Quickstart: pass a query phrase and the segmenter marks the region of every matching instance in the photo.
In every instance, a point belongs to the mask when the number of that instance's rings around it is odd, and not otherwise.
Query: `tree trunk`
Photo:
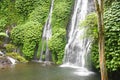
[[[105,55],[104,42],[104,27],[103,16],[104,6],[103,8],[104,3],[103,5],[104,0],[94,0],[95,2],[96,9],[98,18],[98,31],[99,35],[98,33],[99,39],[99,43],[98,41],[99,49],[99,56],[100,66],[101,76],[101,80],[108,80],[107,72],[106,68]]]

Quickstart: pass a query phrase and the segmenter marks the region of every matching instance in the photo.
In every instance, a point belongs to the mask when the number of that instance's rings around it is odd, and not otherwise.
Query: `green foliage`
[[[53,61],[57,63],[57,64],[61,64],[62,62],[63,57],[64,53],[65,43],[66,45],[65,36],[65,30],[61,28],[60,29],[56,29],[56,34],[54,34],[49,42],[49,47],[52,52],[52,55]]]
[[[47,11],[45,10],[49,10],[50,2],[50,0],[17,0],[15,3],[15,7],[18,13],[24,17],[26,21],[27,17],[28,19],[29,13],[33,21],[33,17],[36,21],[36,17],[38,19],[39,16],[42,16],[42,18],[44,14],[43,13]],[[41,20],[40,18],[39,20]],[[37,12],[38,11],[40,12]],[[46,16],[46,13],[45,14]]]
[[[8,22],[6,23],[10,25],[17,22],[18,20],[18,16],[16,15],[15,2],[10,0],[4,0],[0,2],[0,18],[4,20],[5,17],[5,21]]]
[[[15,0],[15,7],[16,11],[18,14],[20,19],[18,23],[19,25],[12,30],[11,33],[12,42],[16,44],[17,45],[23,46],[22,47],[22,52],[23,52],[25,57],[30,60],[31,58],[32,60],[33,55],[35,51],[34,51],[36,47],[36,45],[40,43],[39,40],[40,42],[42,31],[42,27],[44,24],[48,15],[50,4],[50,0],[23,0],[25,1],[21,0],[17,0],[16,2]],[[21,22],[25,21],[24,22],[26,23],[21,24]],[[40,51],[38,51],[39,54]],[[41,49],[37,49],[39,50]]]
[[[80,23],[80,25],[85,27],[87,30],[86,30],[88,35],[87,36],[87,37],[91,37],[95,39],[96,38],[98,38],[98,34],[96,33],[98,33],[97,24],[97,14],[95,13],[91,13],[87,15],[85,20]]]
[[[69,15],[69,12],[71,12],[67,10],[69,10],[68,2],[67,4],[64,0],[63,2],[58,2],[55,4],[54,13],[57,13],[55,14],[56,16],[56,17],[62,20],[66,18],[67,16],[65,15]]]
[[[72,8],[74,1],[75,0],[61,0],[61,1],[59,0],[55,0],[54,5],[52,17],[52,31],[53,35],[50,41],[49,42],[49,47],[52,52],[52,57],[54,62],[58,64],[61,64],[62,62],[63,57],[64,53],[64,50],[66,42],[65,35],[66,35],[65,30],[68,24],[70,16],[71,10],[72,12]]]
[[[11,34],[11,36],[10,36],[12,40],[13,43],[17,45],[19,45],[23,44],[24,37],[24,33],[25,29],[24,29],[23,25],[20,25],[16,26],[16,27],[12,29]]]
[[[13,52],[16,48],[13,44],[6,44],[6,46],[5,44],[6,52],[10,53],[8,52]]]
[[[7,17],[3,16],[0,15],[0,32],[3,32],[5,30],[7,22]]]
[[[120,2],[117,2],[113,3],[109,10],[106,11],[104,17],[105,33],[105,50],[106,56],[105,54],[106,58],[106,64],[108,71],[115,71],[119,69],[120,67],[120,37],[119,39],[120,35],[119,36],[120,28],[120,14],[119,16],[120,12]],[[98,53],[97,40],[94,45],[93,43],[92,54],[93,62],[96,66],[98,69],[99,65],[98,67],[99,63],[98,58]]]
[[[13,53],[7,53],[6,55],[11,57],[17,60],[22,63],[24,63],[28,62],[25,58],[21,56],[17,53],[11,52]]]
[[[120,2],[116,2],[114,3],[113,3],[111,8],[107,11],[105,13],[105,18],[104,16],[105,22],[105,28],[106,28],[105,30],[106,34],[105,32],[105,37],[106,43],[105,41],[106,46],[106,50],[105,48],[106,52],[107,64],[108,69],[112,70],[113,71],[118,69],[119,67],[120,69],[120,38],[119,40],[120,34],[119,36],[120,28]]]
[[[26,59],[29,60],[31,60],[33,58],[34,52],[34,51],[36,44],[33,40],[31,43],[28,39],[28,41],[26,40],[23,45],[23,49],[22,50]]]
[[[50,0],[42,0],[44,1],[40,1],[39,5],[40,4],[39,6],[35,8],[35,10],[30,13],[29,16],[29,20],[34,21],[36,21],[42,24],[43,26],[45,23],[46,19],[48,16],[50,4]]]
[[[24,42],[26,39],[30,39],[30,41],[33,41],[38,42],[41,37],[42,31],[42,27],[40,23],[31,21],[29,23],[28,21],[25,25],[24,23]]]
[[[37,51],[36,52],[39,53],[40,53],[41,45],[43,44],[39,41],[41,41],[42,27],[44,26],[49,13],[50,6],[51,0],[17,0],[13,1],[9,0],[2,0],[0,4],[0,31],[5,31],[6,27],[8,26],[12,27],[13,24],[18,25],[12,29],[10,37],[12,40],[11,42],[15,44],[16,46],[20,46],[23,48],[21,48],[24,55],[27,59],[32,59],[34,53],[35,53],[35,50],[39,50]],[[72,10],[72,7],[74,3],[74,0],[55,0],[52,17],[52,26],[53,36],[51,40],[50,40],[51,44],[51,46],[55,45],[55,46],[61,47],[61,49],[57,48],[54,48],[55,50],[52,48],[51,49],[53,52],[53,54],[56,54],[53,56],[57,56],[56,62],[59,63],[63,62],[62,61],[64,50],[65,42],[65,30],[68,24],[69,18],[70,18],[70,14]],[[57,44],[53,41],[51,41],[52,40],[56,40],[57,42],[58,43],[62,45],[56,45]],[[38,49],[36,49],[37,47],[35,46],[38,46]],[[58,51],[56,52],[55,53],[54,51]],[[38,55],[40,54],[36,54]]]
[[[34,49],[37,43],[38,44],[39,43],[41,36],[42,32],[41,34],[42,30],[41,24],[40,24],[37,22],[30,21],[25,24],[21,25],[20,25],[14,28],[11,33],[11,37],[14,44],[15,43],[17,45],[23,45],[23,49],[22,50],[24,54],[24,56],[28,59],[32,59],[34,53]]]
[[[93,65],[94,66],[96,67],[96,69],[100,69],[99,62],[99,58],[98,45],[98,40],[97,39],[93,42],[91,50],[91,55],[92,59],[91,57]]]
[[[89,37],[94,39],[94,40],[91,50],[92,48],[92,55],[91,55],[94,66],[98,69],[99,67],[99,58],[98,60],[99,56],[98,50],[98,46],[97,43],[98,45],[97,39],[98,41],[98,34],[97,21],[97,14],[93,12],[93,13],[88,14],[85,19],[85,20],[80,23],[80,26],[84,26],[79,28],[81,28],[85,27],[87,32],[86,31],[87,35],[84,37]]]
[[[18,13],[22,15],[26,18],[26,15],[27,17],[29,13],[33,11],[31,10],[34,10],[34,7],[36,0],[16,0],[15,5],[15,7]]]
[[[72,12],[72,8],[74,1],[75,0],[66,0],[58,1],[60,0],[55,0],[53,12],[52,23],[52,27],[61,27],[65,28],[67,26],[70,16],[71,10]]]
[[[109,8],[113,2],[119,2],[119,0],[105,0],[104,3],[105,3],[105,7]]]
[[[41,32],[42,28],[41,30],[42,27],[40,26],[42,25],[37,22],[29,21],[31,22],[26,22],[28,23],[21,25],[16,26],[18,27],[13,28],[13,30],[11,32],[11,37],[13,41],[13,43],[18,44],[23,44],[26,39],[30,39],[30,41],[33,41],[38,42],[41,36]]]

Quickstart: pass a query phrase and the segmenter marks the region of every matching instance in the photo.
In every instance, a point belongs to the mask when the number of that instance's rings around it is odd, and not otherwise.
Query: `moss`
[[[12,44],[7,44],[5,45],[6,51],[7,52],[13,52],[16,48],[17,47]]]
[[[11,53],[7,53],[6,56],[9,56],[17,60],[22,63],[24,63],[28,62],[24,57],[20,56],[20,54],[13,52]]]

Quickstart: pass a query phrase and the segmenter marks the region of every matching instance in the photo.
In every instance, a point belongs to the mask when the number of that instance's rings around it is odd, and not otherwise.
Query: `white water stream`
[[[86,68],[87,56],[89,53],[90,52],[91,40],[85,37],[86,35],[86,30],[84,26],[80,26],[80,21],[81,23],[84,19],[85,20],[86,15],[90,12],[89,9],[89,5],[88,7],[89,3],[88,2],[90,1],[86,0],[75,0],[75,2],[72,16],[71,21],[69,26],[68,37],[68,43],[66,45],[65,49],[65,53],[63,63],[64,64],[60,66],[63,67],[68,67],[77,68],[77,72],[76,70],[75,74],[81,75],[83,76],[84,75],[86,76],[93,72],[91,72]]]
[[[45,56],[45,61],[50,61],[50,54],[48,46],[48,41],[51,37],[52,35],[51,22],[52,18],[52,14],[53,10],[54,0],[51,0],[51,4],[49,14],[44,27],[42,37],[42,49],[41,50],[40,61],[42,61],[42,59],[43,53]],[[45,48],[45,52],[44,52],[44,48]]]

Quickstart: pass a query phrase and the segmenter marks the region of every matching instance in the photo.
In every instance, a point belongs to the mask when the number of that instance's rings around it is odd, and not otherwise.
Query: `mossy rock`
[[[0,65],[5,65],[12,64],[10,60],[5,56],[0,56]]]
[[[6,53],[6,55],[11,57],[17,60],[22,63],[24,63],[29,62],[23,57],[19,55],[21,54],[13,52],[11,53]]]

